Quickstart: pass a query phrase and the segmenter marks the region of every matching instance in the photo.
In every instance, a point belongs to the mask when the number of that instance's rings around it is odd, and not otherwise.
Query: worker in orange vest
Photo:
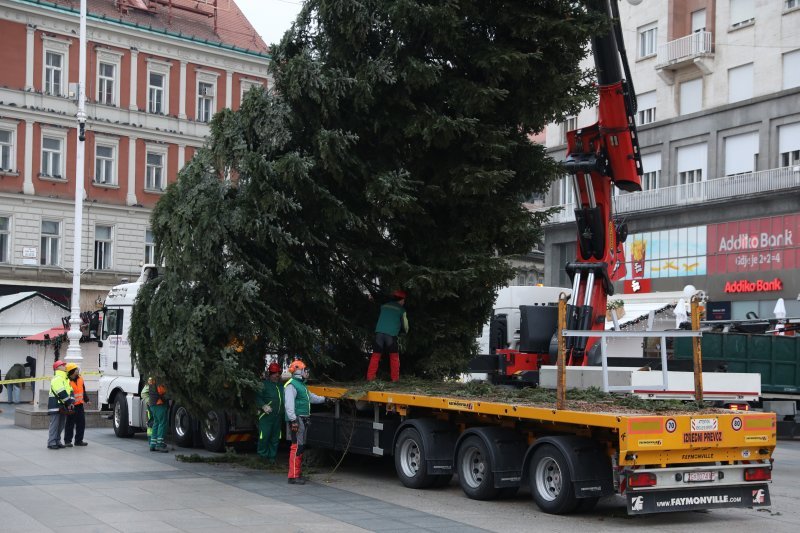
[[[65,443],[66,447],[73,447],[72,439],[74,430],[75,441],[74,446],[87,446],[88,444],[84,441],[85,421],[85,404],[89,403],[86,393],[84,380],[80,373],[80,369],[76,363],[68,363],[66,366],[68,378],[73,391],[74,403],[74,409],[72,413],[67,416],[65,428]]]

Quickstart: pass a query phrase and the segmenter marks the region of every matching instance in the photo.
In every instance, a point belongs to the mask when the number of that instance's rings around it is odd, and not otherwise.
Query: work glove
[[[293,422],[290,422],[290,430],[295,433],[299,431],[299,422],[295,421],[291,421]]]
[[[272,413],[272,407],[268,404],[264,404],[261,408],[264,413],[268,415]]]

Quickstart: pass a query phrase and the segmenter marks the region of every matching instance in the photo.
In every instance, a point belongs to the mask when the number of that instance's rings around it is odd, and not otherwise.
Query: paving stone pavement
[[[285,475],[217,464],[177,462],[174,455],[182,450],[168,454],[154,454],[149,451],[144,437],[140,435],[130,439],[118,439],[108,428],[86,429],[87,447],[47,450],[47,430],[30,430],[14,426],[12,405],[0,405],[0,488],[0,531],[33,533],[44,532],[62,533],[211,531],[264,532],[266,527],[280,527],[281,533],[304,532],[399,531],[473,532],[486,531],[449,519],[315,482],[302,486],[288,486]]]

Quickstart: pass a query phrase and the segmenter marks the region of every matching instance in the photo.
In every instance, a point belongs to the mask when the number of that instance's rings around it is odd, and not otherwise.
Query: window
[[[12,171],[16,168],[15,137],[16,130],[14,126],[10,124],[7,127],[5,123],[0,123],[0,171]]]
[[[652,56],[656,54],[657,32],[657,23],[653,23],[639,28],[638,32],[639,38],[639,58],[644,58]]]
[[[205,82],[198,82],[198,98],[197,103],[198,107],[197,114],[197,120],[201,122],[209,122],[215,111],[214,102],[215,88],[214,84]]]
[[[96,225],[95,230],[94,257],[94,270],[108,270],[112,268],[112,227],[108,226]]]
[[[162,74],[150,72],[149,77],[148,102],[148,109],[150,113],[159,114],[164,114],[164,89],[166,76]]]
[[[642,190],[654,190],[659,188],[661,169],[661,153],[654,153],[652,154],[647,154],[642,156],[643,175],[642,176]]]
[[[103,322],[102,339],[105,340],[110,336],[117,336],[123,334],[123,325],[124,309],[118,309],[110,308],[107,309],[103,318]]]
[[[163,191],[165,187],[164,179],[165,165],[165,153],[148,151],[146,154],[146,165],[145,188],[146,190],[157,191]]]
[[[758,152],[758,145],[759,139],[757,131],[743,134],[730,136],[725,138],[725,175],[729,176],[755,172]]]
[[[800,49],[783,54],[782,60],[783,64],[783,83],[782,88],[787,89],[800,86]]]
[[[259,82],[250,80],[246,80],[242,79],[240,83],[241,89],[241,98],[243,101],[245,95],[251,88],[263,85]]]
[[[707,143],[700,143],[677,148],[677,184],[682,187],[677,191],[680,198],[686,200],[700,200],[702,196],[701,186],[706,177],[707,161],[708,157],[707,148]]]
[[[700,32],[705,31],[706,27],[706,9],[701,9],[691,13],[692,33],[696,33]]]
[[[785,3],[785,10],[788,10],[800,7],[800,0],[786,0]]]
[[[6,216],[0,216],[0,263],[9,263],[10,234],[10,218]]]
[[[63,87],[63,69],[64,55],[56,52],[47,51],[45,57],[45,75],[44,92],[53,95],[61,95]]]
[[[41,252],[40,265],[56,266],[60,264],[60,231],[61,223],[57,221],[51,221],[43,220],[41,224]]]
[[[652,91],[637,96],[637,120],[639,126],[651,123],[656,120],[656,91]]]
[[[680,102],[679,106],[681,115],[692,113],[702,110],[702,96],[703,82],[702,78],[696,79],[681,83],[679,88],[680,94]]]
[[[729,69],[728,74],[728,102],[732,103],[748,99],[753,97],[753,63]]]
[[[60,138],[43,135],[42,140],[41,175],[43,176],[57,178],[61,179],[64,175],[63,166],[63,153],[64,139]]]
[[[748,24],[754,21],[755,15],[754,4],[754,0],[730,0],[730,24],[732,28],[740,27]]]
[[[577,116],[570,116],[565,119],[565,121],[562,125],[561,134],[562,134],[561,143],[564,144],[567,142],[567,133],[577,129]]]
[[[144,261],[145,264],[155,264],[155,252],[154,237],[151,229],[146,229],[145,234]]]
[[[115,146],[97,143],[95,151],[95,183],[105,185],[116,185],[115,158]]]
[[[557,201],[559,205],[563,205],[573,203],[576,201],[573,192],[573,176],[565,176],[557,181]]]
[[[148,67],[148,99],[147,108],[150,113],[167,115],[169,112],[169,75],[172,64],[170,63],[149,58],[147,59]]]
[[[69,59],[69,50],[71,41],[43,35],[42,40],[43,44],[42,48],[43,52],[42,61],[43,66],[42,75],[42,89],[44,93],[57,96],[66,96],[68,87]]]
[[[116,66],[108,63],[100,62],[98,69],[98,102],[108,105],[116,105],[115,92],[115,74]]]
[[[780,161],[780,165],[784,167],[800,165],[800,123],[795,123],[778,127]]]

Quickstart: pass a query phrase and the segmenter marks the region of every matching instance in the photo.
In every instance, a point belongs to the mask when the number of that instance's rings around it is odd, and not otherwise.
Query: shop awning
[[[33,343],[51,342],[61,335],[67,335],[68,329],[62,326],[61,326],[48,329],[39,333],[34,334],[24,338],[23,340]]]

